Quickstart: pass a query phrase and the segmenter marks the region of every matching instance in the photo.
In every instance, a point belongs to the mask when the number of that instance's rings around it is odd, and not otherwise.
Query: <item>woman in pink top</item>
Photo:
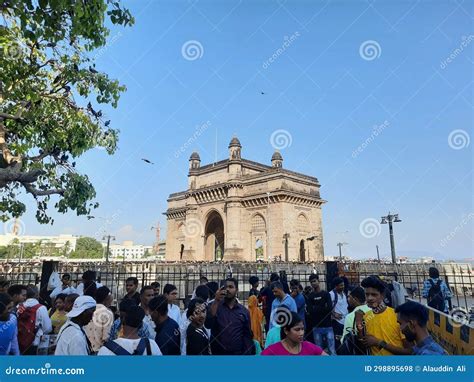
[[[311,343],[304,340],[304,324],[300,317],[294,312],[286,311],[284,319],[278,320],[282,322],[281,329],[281,341],[267,347],[260,355],[274,355],[278,356],[289,355],[315,356],[323,355],[327,355],[321,348]]]

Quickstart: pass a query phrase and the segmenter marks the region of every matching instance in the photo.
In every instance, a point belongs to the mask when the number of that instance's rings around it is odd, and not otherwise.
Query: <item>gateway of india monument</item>
[[[166,261],[272,261],[276,260],[287,261],[311,262],[324,260],[321,206],[325,202],[320,196],[320,185],[317,178],[284,169],[282,156],[277,150],[272,157],[270,166],[241,158],[242,145],[235,136],[229,144],[229,159],[202,166],[199,154],[193,151],[189,160],[188,188],[186,191],[171,194],[168,199],[167,220]]]

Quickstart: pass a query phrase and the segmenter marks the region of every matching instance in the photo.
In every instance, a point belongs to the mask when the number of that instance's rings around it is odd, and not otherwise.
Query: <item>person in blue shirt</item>
[[[280,281],[275,281],[270,286],[273,294],[275,298],[272,303],[272,307],[271,312],[269,329],[273,328],[276,324],[281,324],[278,321],[282,320],[285,321],[285,317],[276,317],[275,313],[278,307],[283,307],[287,308],[289,312],[297,313],[297,307],[294,299],[288,294],[284,292],[283,285]]]
[[[452,298],[452,294],[446,283],[441,278],[440,280],[440,275],[438,269],[434,267],[429,267],[429,279],[425,280],[423,286],[422,297],[429,299],[429,292],[431,288],[439,282],[439,286],[441,290],[442,297],[444,304],[444,309],[441,310],[448,313],[448,308],[449,304],[447,302]],[[430,305],[430,301],[428,301],[428,305]]]
[[[416,344],[413,348],[413,355],[447,355],[447,352],[432,338],[427,329],[427,324],[429,316],[427,307],[413,301],[408,301],[405,303],[399,306],[394,310],[397,314],[397,320],[400,326],[401,331],[405,336],[407,341],[412,342],[416,342]]]
[[[155,328],[156,336],[155,340],[159,347],[163,355],[181,355],[181,350],[180,331],[178,323],[168,316],[168,299],[164,295],[160,295],[153,298],[149,303],[149,308],[151,312],[151,317],[156,326]]]
[[[18,332],[17,327],[17,319],[15,314],[11,313],[11,311],[13,308],[13,302],[11,298],[6,293],[1,293],[0,296],[0,355],[20,355],[17,336]]]
[[[303,323],[306,328],[305,317],[306,301],[300,290],[300,284],[299,280],[293,279],[290,282],[290,288],[291,296],[294,300],[296,304],[297,309],[297,313],[300,318],[303,322]]]

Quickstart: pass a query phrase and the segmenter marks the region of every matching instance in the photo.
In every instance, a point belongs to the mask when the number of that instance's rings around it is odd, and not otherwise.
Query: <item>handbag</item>
[[[344,337],[344,339],[340,346],[337,350],[337,355],[369,355],[368,350],[363,344],[360,340],[357,334],[356,329],[356,321],[354,316],[353,328],[347,328],[347,333]]]

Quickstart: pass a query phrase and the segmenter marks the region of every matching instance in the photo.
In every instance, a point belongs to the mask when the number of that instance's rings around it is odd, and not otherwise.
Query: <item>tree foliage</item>
[[[69,258],[103,258],[103,247],[101,243],[95,239],[90,237],[79,237],[76,242],[76,247],[75,251],[71,252]]]
[[[47,211],[51,196],[56,195],[54,207],[59,212],[75,211],[79,215],[86,215],[99,204],[93,202],[95,191],[87,175],[77,172],[75,160],[85,152],[97,146],[103,147],[110,155],[116,150],[118,131],[112,128],[100,105],[117,106],[120,95],[125,89],[119,82],[96,69],[91,52],[105,45],[109,30],[106,25],[109,19],[113,24],[126,26],[133,24],[134,20],[129,11],[123,8],[118,0],[0,0],[0,140],[1,155],[0,160],[0,218],[4,220],[21,215],[27,209],[19,197],[24,191],[35,198],[37,205],[36,218],[41,223],[53,222]]]

